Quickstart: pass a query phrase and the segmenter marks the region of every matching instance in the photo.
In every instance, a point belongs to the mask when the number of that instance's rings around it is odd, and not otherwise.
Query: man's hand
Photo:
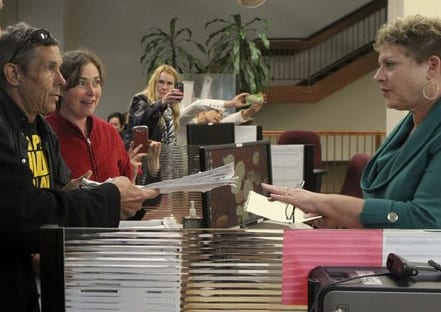
[[[145,199],[152,199],[157,197],[160,193],[159,189],[143,188],[139,189],[142,191],[145,197]]]
[[[63,187],[63,190],[68,191],[70,191],[76,189],[80,187],[82,182],[82,178],[84,178],[89,179],[92,174],[92,172],[93,171],[89,170],[88,171],[79,177],[71,180],[70,182]]]
[[[146,199],[153,198],[159,195],[159,190],[151,189],[141,189],[137,187],[126,177],[116,177],[112,179],[112,183],[116,185],[120,193],[121,201],[121,219],[126,219],[131,216],[133,216],[141,207],[142,209],[142,204]]]

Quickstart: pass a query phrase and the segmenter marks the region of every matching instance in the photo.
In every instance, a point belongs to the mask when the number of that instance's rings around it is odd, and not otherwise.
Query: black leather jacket
[[[167,106],[162,104],[161,102],[152,103],[148,100],[146,96],[140,93],[136,95],[132,98],[129,110],[128,117],[128,123],[126,128],[123,134],[123,139],[127,150],[128,149],[132,140],[132,134],[131,132],[133,127],[139,125],[147,125],[149,132],[149,139],[160,142],[162,141],[163,130],[163,126],[161,126],[160,120]]]

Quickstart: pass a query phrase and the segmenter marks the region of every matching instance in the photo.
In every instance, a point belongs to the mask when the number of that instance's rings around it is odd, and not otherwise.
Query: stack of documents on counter
[[[234,176],[234,162],[209,170],[202,172],[200,172],[179,178],[170,180],[166,180],[146,185],[136,185],[141,188],[150,188],[159,189],[160,193],[164,194],[181,191],[194,191],[205,192],[221,186],[230,185],[236,185],[238,177]],[[82,181],[83,186],[88,187],[94,187],[102,183],[83,178]],[[112,182],[110,180],[105,182]]]

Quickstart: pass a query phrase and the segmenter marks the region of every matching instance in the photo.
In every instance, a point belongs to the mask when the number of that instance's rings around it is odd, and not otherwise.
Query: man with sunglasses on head
[[[158,190],[140,189],[135,186],[125,177],[114,177],[110,183],[105,183],[93,189],[79,189],[80,179],[70,180],[70,173],[61,156],[56,136],[42,116],[55,110],[60,94],[60,90],[65,81],[59,70],[62,60],[58,43],[47,30],[34,28],[23,22],[3,29],[0,39],[0,117],[0,205],[2,213],[0,229],[0,245],[3,250],[0,260],[1,280],[3,287],[0,297],[0,311],[39,311],[38,296],[32,264],[32,255],[38,252],[38,231],[41,225],[52,224],[69,227],[117,227],[120,219],[134,215],[141,207],[144,200],[158,196]]]

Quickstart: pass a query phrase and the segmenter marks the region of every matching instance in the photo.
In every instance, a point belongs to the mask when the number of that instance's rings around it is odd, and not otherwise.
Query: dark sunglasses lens
[[[21,44],[19,44],[13,55],[10,60],[10,62],[13,62],[19,52],[25,48],[25,47],[30,46],[34,44],[39,42],[43,42],[51,38],[51,36],[48,30],[44,29],[35,29],[30,35],[28,40],[22,39],[23,40]]]
[[[48,38],[48,33],[44,31],[39,31],[37,35],[36,33],[36,37],[41,40],[47,40]]]
[[[33,43],[47,40],[51,37],[50,32],[45,29],[37,29],[31,34],[31,38],[30,38]]]

